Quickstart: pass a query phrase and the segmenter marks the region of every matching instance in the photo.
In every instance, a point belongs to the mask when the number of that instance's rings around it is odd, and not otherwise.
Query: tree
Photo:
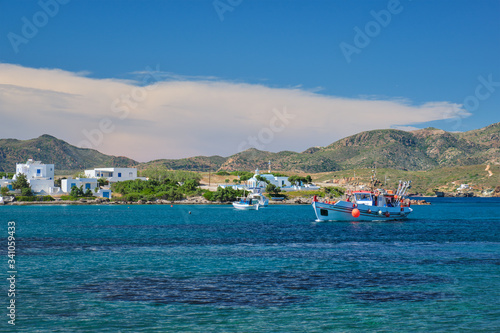
[[[222,202],[235,201],[239,196],[243,196],[245,195],[245,191],[238,190],[234,190],[232,187],[224,188],[219,187],[218,186],[217,191],[213,192],[212,193],[209,200]],[[206,195],[205,198],[209,197],[209,195]]]
[[[104,186],[109,184],[109,181],[105,178],[101,178],[103,177],[99,178],[98,177],[97,183],[98,181],[98,185],[101,187],[105,187]]]
[[[54,182],[54,186],[59,187],[61,187],[62,186],[61,181],[62,183],[62,179],[67,179],[66,177],[62,177],[62,178],[55,179]]]
[[[299,178],[301,177],[297,176],[290,176],[288,179],[289,182],[293,185],[298,185],[300,181]]]
[[[32,192],[31,188],[27,187],[26,189],[26,187],[21,189],[21,195],[24,196],[33,196],[33,192]]]
[[[266,184],[270,184],[269,180],[268,180],[264,177],[260,175],[258,175],[254,178],[258,181],[261,182],[265,182]]]
[[[13,190],[14,189],[18,189],[22,190],[23,188],[27,188],[31,189],[30,185],[25,174],[24,174],[18,173],[20,174],[17,174],[16,178],[12,183]]]
[[[199,186],[199,182],[197,180],[191,179],[187,179],[180,188],[185,193],[193,192],[196,191],[198,186]]]
[[[281,188],[273,184],[268,184],[266,187],[266,192],[276,196],[277,195],[281,192]]]
[[[312,179],[310,175],[305,176],[307,177],[297,176],[290,176],[288,179],[289,182],[293,185],[307,184],[312,182]]]
[[[12,184],[13,189],[17,189],[21,190],[21,195],[24,196],[32,196],[33,194],[31,187],[29,183],[25,174],[19,174],[16,176],[16,180],[13,181]]]
[[[1,196],[5,196],[9,193],[9,189],[6,187],[1,187],[0,190],[0,194]]]
[[[75,197],[80,197],[84,196],[83,187],[83,185],[79,187],[79,188],[75,186],[72,187],[70,192],[70,196]]]

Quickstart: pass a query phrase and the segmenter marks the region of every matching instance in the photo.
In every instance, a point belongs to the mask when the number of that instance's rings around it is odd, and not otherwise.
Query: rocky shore
[[[145,205],[171,205],[175,204],[190,205],[200,204],[205,205],[210,205],[231,204],[231,202],[213,202],[208,200],[201,196],[197,196],[178,201],[159,200],[153,201],[147,201],[139,200],[138,202],[124,201],[112,201],[108,199],[103,199],[99,198],[95,199],[82,199],[74,201],[66,200],[45,201],[25,202],[20,202],[16,201],[7,203],[4,205],[12,205],[16,206],[21,205]],[[296,205],[311,204],[312,200],[312,197],[300,197],[291,199],[279,201],[270,200],[269,205],[277,205],[281,204],[290,205]],[[430,205],[430,203],[423,200],[410,200],[411,205]]]

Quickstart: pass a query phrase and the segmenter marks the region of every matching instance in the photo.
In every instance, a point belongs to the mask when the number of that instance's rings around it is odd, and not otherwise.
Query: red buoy
[[[386,217],[390,217],[390,213],[388,212],[386,212],[385,215]]]
[[[360,215],[360,211],[356,208],[354,209],[353,209],[351,214],[352,214],[353,217],[358,218]]]

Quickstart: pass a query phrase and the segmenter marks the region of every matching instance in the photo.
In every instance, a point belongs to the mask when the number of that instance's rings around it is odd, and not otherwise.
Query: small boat
[[[247,198],[243,197],[238,201],[236,201],[232,203],[233,207],[240,210],[258,210],[260,206],[258,199],[253,199],[249,197]]]
[[[410,201],[404,197],[405,188],[408,188],[409,182],[408,185],[401,185],[395,193],[381,189],[373,191],[348,191],[344,199],[337,201],[327,201],[321,202],[314,196],[312,205],[318,221],[375,221],[398,220],[405,219],[413,211],[410,207]]]

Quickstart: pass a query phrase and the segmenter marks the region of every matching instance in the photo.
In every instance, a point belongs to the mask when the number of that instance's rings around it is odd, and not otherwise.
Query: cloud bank
[[[327,145],[343,137],[367,130],[406,126],[437,120],[451,119],[468,115],[461,105],[443,101],[433,101],[418,106],[404,100],[376,100],[350,99],[324,95],[295,88],[271,88],[260,85],[178,77],[164,82],[164,76],[156,69],[147,68],[137,73],[139,79],[135,81],[89,78],[83,73],[74,73],[56,69],[36,69],[0,63],[0,138],[30,139],[43,134],[50,134],[78,146],[94,148],[106,154],[123,155],[141,161],[163,158],[178,158],[199,155],[218,155],[227,156],[251,147],[272,151],[290,150],[301,151],[312,146]]]

